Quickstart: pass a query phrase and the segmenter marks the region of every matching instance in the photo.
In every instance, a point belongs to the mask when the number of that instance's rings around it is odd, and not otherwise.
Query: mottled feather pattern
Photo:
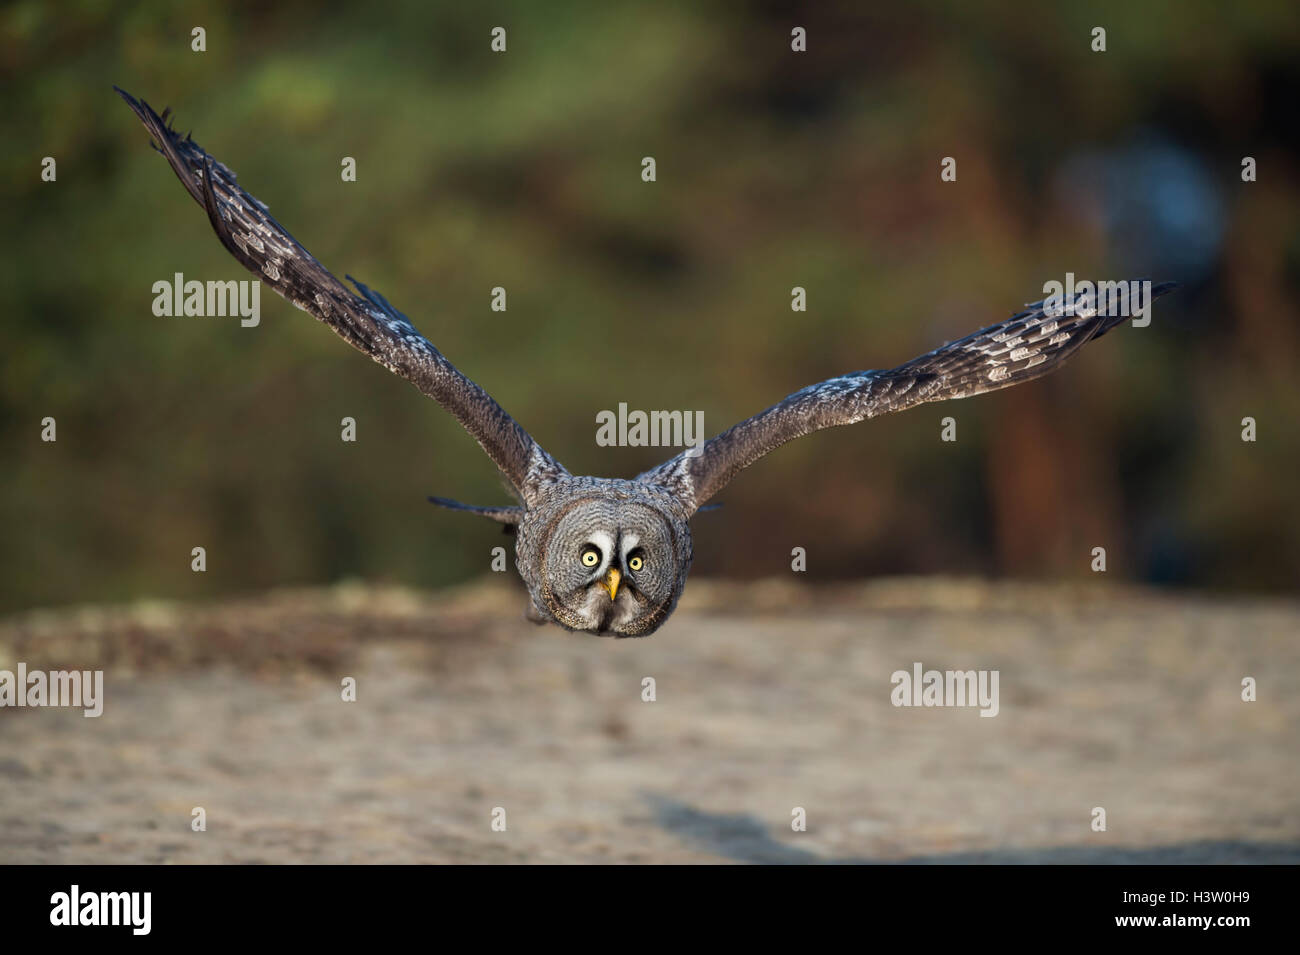
[[[1124,320],[1100,314],[1079,296],[1062,307],[1039,302],[1003,321],[892,369],[854,372],[811,385],[707,441],[696,456],[682,454],[631,481],[569,474],[478,386],[463,375],[380,294],[353,279],[354,293],[322,266],[270,214],[265,205],[240,188],[232,171],[206,154],[190,137],[180,137],[147,105],[118,90],[151,134],[191,196],[205,209],[214,230],[230,254],[282,296],[328,325],[341,337],[436,400],[472,434],[513,485],[522,505],[477,507],[442,498],[429,498],[434,504],[497,521],[515,533],[516,566],[529,591],[529,619],[592,633],[632,637],[652,634],[674,612],[694,557],[689,519],[737,473],[779,445],[816,430],[850,424],[931,401],[965,397],[1015,385],[1048,373],[1086,343]],[[1173,288],[1167,285],[1152,288],[1152,298]]]
[[[188,192],[206,210],[214,231],[234,258],[287,300],[327,324],[343,339],[442,404],[479,443],[525,502],[536,495],[538,487],[566,473],[484,390],[461,373],[381,295],[349,277],[360,294],[354,293],[326,269],[271,216],[266,205],[240,188],[234,172],[210,156],[188,136],[182,137],[167,123],[168,110],[161,117],[145,104],[120,89],[116,90],[138,116]]]
[[[1092,299],[1079,293],[1069,300],[1036,302],[1006,320],[949,343],[893,369],[854,372],[804,388],[775,405],[708,440],[697,457],[681,455],[637,477],[640,482],[670,486],[695,509],[723,488],[739,471],[786,442],[820,429],[857,423],[865,419],[910,408],[920,403],[968,397],[1022,383],[1049,373],[1083,345],[1126,320],[1129,309],[1125,298],[1101,315]],[[1151,299],[1175,289],[1174,283],[1152,286]]]

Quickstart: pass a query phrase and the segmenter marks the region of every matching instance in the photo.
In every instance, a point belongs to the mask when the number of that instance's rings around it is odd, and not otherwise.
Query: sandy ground
[[[522,593],[498,581],[440,595],[349,585],[200,606],[152,604],[25,615],[0,622],[0,668],[104,668],[106,703],[99,720],[65,709],[0,709],[0,861],[73,863],[346,862],[1300,862],[1300,602],[1226,601],[1089,586],[1047,587],[936,580],[893,580],[819,590],[779,581],[738,586],[694,581],[673,621],[650,639],[613,641],[536,627],[520,619]],[[935,668],[999,670],[1000,714],[982,719],[974,709],[893,707],[889,675],[916,662]],[[340,684],[347,675],[357,679],[357,702],[342,702]],[[1241,702],[1244,676],[1258,680],[1258,702]],[[1092,831],[1092,807],[1106,808],[1107,832]],[[191,810],[206,810],[207,831],[191,831]],[[807,831],[791,830],[794,807],[806,811]],[[642,701],[643,678],[655,679],[656,701]],[[505,809],[506,831],[491,828],[495,807]]]

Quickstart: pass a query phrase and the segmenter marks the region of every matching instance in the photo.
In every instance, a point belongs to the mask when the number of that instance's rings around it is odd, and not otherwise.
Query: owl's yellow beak
[[[607,591],[612,602],[615,598],[621,581],[621,574],[619,570],[611,566],[602,580],[601,584]]]

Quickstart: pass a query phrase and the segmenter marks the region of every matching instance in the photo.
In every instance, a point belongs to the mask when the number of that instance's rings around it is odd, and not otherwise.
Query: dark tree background
[[[706,5],[656,1],[630,4],[275,4],[8,5],[2,23],[5,336],[0,355],[0,607],[224,593],[356,576],[433,587],[487,573],[496,527],[424,504],[429,492],[483,504],[507,500],[488,460],[441,410],[268,291],[255,330],[233,319],[155,318],[151,284],[179,272],[198,280],[244,278],[110,85],[176,109],[178,125],[230,166],[324,264],[379,289],[574,472],[629,476],[667,456],[657,449],[597,447],[594,416],[600,409],[703,409],[710,434],[814,381],[857,368],[888,367],[999,318],[1063,277],[1179,279],[1185,289],[1158,304],[1150,327],[1117,331],[1052,377],[1019,389],[816,435],[781,449],[727,488],[724,511],[697,519],[697,573],[746,577],[788,573],[791,547],[807,548],[810,579],[905,573],[1088,577],[1091,548],[1106,546],[1111,577],[1199,588],[1293,591],[1300,572],[1296,295],[1300,284],[1300,187],[1293,108],[1300,91],[1300,21],[1294,3],[912,4],[868,12],[864,4]],[[190,573],[190,548],[207,547],[208,573]],[[358,443],[339,441],[341,417],[357,418]],[[958,418],[958,442],[939,442],[943,416]],[[507,28],[508,53],[489,50],[491,27]],[[791,27],[808,30],[808,52],[790,52]],[[957,158],[958,182],[939,181],[942,157]],[[508,289],[508,312],[489,310],[492,287]],[[58,443],[39,440],[43,417],[58,419]],[[658,182],[641,182],[641,157],[656,157]],[[808,289],[808,312],[790,311],[794,285]],[[356,157],[358,181],[340,181],[342,157]],[[1258,182],[1241,182],[1242,157],[1257,159]],[[42,157],[57,159],[57,182],[40,181]],[[1244,416],[1258,421],[1258,442],[1240,440]],[[207,52],[191,51],[193,27],[205,27]],[[1095,26],[1107,29],[1107,52],[1090,49]]]

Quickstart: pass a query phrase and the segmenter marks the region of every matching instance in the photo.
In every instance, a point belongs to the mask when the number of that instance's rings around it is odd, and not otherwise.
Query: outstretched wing
[[[854,423],[923,403],[971,396],[1016,385],[1050,373],[1086,343],[1124,321],[1130,312],[1126,289],[1141,284],[1125,283],[1120,299],[1107,301],[1100,312],[1094,299],[1080,294],[1071,301],[1033,303],[1024,311],[890,370],[861,371],[833,378],[789,395],[786,399],[705,442],[693,458],[688,451],[637,477],[638,481],[669,486],[692,511],[716,494],[739,472],[782,444],[817,430]],[[1177,287],[1173,282],[1151,288],[1152,299]]]
[[[183,138],[167,124],[168,110],[160,117],[149,105],[114,87],[142,122],[188,192],[205,210],[217,235],[230,254],[283,297],[331,327],[342,339],[410,382],[454,416],[478,442],[526,503],[531,503],[539,486],[566,472],[481,387],[461,373],[382,296],[349,277],[360,294],[351,291],[312,256],[269,213],[265,205],[238,186],[234,172],[211,157],[188,136]]]

